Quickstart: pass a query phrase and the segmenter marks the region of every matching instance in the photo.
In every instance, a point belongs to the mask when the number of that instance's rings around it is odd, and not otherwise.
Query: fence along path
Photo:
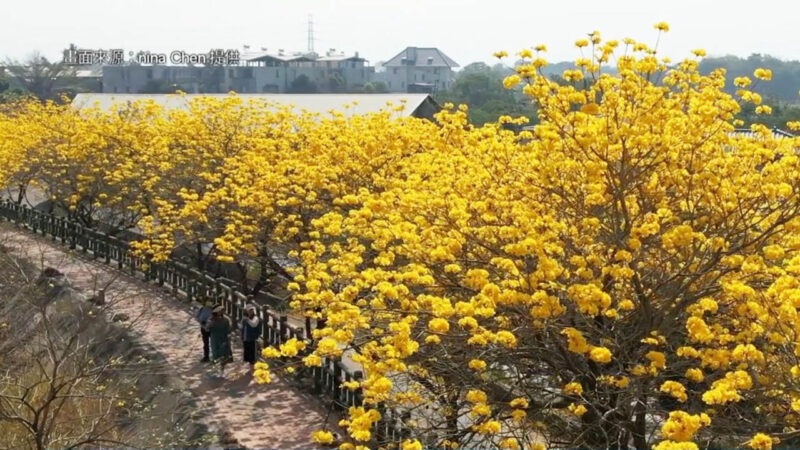
[[[153,345],[168,358],[172,357],[177,370],[189,380],[196,380],[210,369],[199,362],[199,333],[197,324],[190,320],[188,307],[177,298],[191,302],[199,297],[206,297],[224,306],[226,314],[236,325],[240,322],[246,306],[253,298],[240,291],[234,282],[205,274],[174,260],[148,265],[132,253],[128,243],[61,217],[39,211],[6,200],[0,203],[0,218],[16,224],[23,230],[51,238],[44,249],[49,261],[64,263],[64,249],[56,245],[61,244],[76,252],[82,253],[95,263],[106,263],[105,273],[111,276],[111,266],[128,275],[114,283],[114,288],[137,289],[138,279],[165,287],[167,291],[148,290],[150,296],[158,300],[151,330],[143,330],[144,336],[153,340]],[[211,410],[212,424],[226,427],[241,444],[248,447],[297,448],[311,448],[310,433],[323,426],[329,407],[339,410],[362,405],[361,390],[352,391],[341,386],[342,382],[361,379],[364,375],[339,361],[324,359],[323,366],[299,371],[290,384],[283,377],[273,377],[273,383],[265,386],[252,385],[250,374],[232,374],[236,381],[227,380],[214,387],[203,381],[194,390]],[[290,323],[290,318],[261,305],[256,308],[262,324],[262,346],[278,346],[292,337],[311,343],[311,320],[305,319],[305,327]],[[407,414],[379,406],[383,418],[375,424],[374,435],[378,441],[399,442],[411,434],[404,422],[409,418]],[[71,256],[61,267],[53,266],[66,273],[81,289],[80,281],[87,283],[86,276],[91,263]],[[41,241],[24,232],[6,232],[23,249]],[[297,389],[298,384],[311,393],[307,394]],[[335,426],[336,420],[329,421],[329,426]],[[40,259],[40,254],[28,255]]]

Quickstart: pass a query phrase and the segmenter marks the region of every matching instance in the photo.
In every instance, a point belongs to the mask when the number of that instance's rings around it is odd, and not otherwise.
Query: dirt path
[[[235,362],[227,367],[224,378],[211,377],[212,367],[199,361],[202,356],[202,346],[197,323],[193,320],[190,306],[154,286],[135,279],[99,262],[91,261],[43,237],[19,230],[8,224],[1,224],[0,229],[0,243],[8,247],[13,255],[24,258],[42,267],[53,267],[67,275],[75,287],[90,296],[100,287],[110,283],[105,295],[113,312],[125,313],[136,319],[133,331],[144,343],[163,355],[172,370],[185,382],[188,389],[201,407],[201,420],[212,430],[227,430],[244,447],[255,448],[307,449],[315,447],[310,440],[311,433],[323,426],[327,414],[315,398],[297,390],[278,377],[273,376],[273,383],[269,385],[258,385],[253,382],[247,365],[242,362],[241,353],[234,348]]]

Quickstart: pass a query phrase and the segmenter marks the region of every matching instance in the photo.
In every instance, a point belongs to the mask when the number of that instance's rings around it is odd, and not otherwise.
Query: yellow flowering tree
[[[175,109],[164,112],[163,126],[158,128],[165,143],[165,151],[152,156],[153,163],[159,166],[158,179],[153,182],[147,205],[147,213],[138,224],[149,238],[136,245],[137,250],[156,261],[165,259],[178,248],[184,248],[186,253],[191,254],[198,268],[206,268],[209,263],[221,255],[224,262],[230,259],[223,256],[233,253],[232,247],[246,245],[238,234],[244,230],[234,227],[245,210],[238,213],[234,208],[236,201],[244,195],[237,185],[243,181],[241,171],[254,155],[259,155],[271,162],[270,156],[277,151],[290,149],[293,144],[287,129],[292,129],[292,123],[285,111],[273,112],[269,105],[257,100],[246,101],[237,95],[221,98],[201,98],[190,100],[188,110]],[[241,269],[246,272],[244,264]]]
[[[9,191],[10,197],[20,205],[26,198],[28,188],[35,184],[43,169],[53,168],[53,164],[48,160],[53,149],[65,144],[65,136],[59,130],[63,122],[59,119],[69,115],[69,108],[50,102],[44,104],[29,100],[4,105],[0,111],[0,173],[0,180]]]
[[[437,133],[420,142],[426,149],[375,171],[371,187],[360,190],[348,215],[334,211],[314,221],[319,237],[303,244],[296,308],[322,308],[327,327],[316,331],[318,356],[338,357],[348,348],[365,370],[365,403],[375,409],[390,405],[410,413],[409,426],[430,445],[476,447],[509,445],[508,438],[527,448],[542,442],[567,448],[696,448],[697,444],[742,445],[762,430],[775,438],[792,439],[798,410],[796,344],[797,234],[800,209],[797,144],[793,139],[777,140],[763,127],[754,126],[755,138],[731,135],[740,101],[759,99],[753,91],[742,90],[735,99],[722,90],[726,81],[722,70],[700,75],[695,58],[670,66],[644,43],[604,41],[597,32],[578,45],[591,50],[557,84],[540,73],[546,61],[528,50],[506,86],[524,83],[524,91],[538,106],[540,124],[516,136],[494,124],[477,129],[467,125],[463,111],[443,111]],[[617,76],[600,70],[615,58]]]

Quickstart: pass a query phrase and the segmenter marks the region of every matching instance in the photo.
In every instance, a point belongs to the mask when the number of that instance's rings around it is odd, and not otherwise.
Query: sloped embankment
[[[55,269],[40,271],[29,262],[16,260],[0,249],[0,367],[0,448],[51,448],[111,446],[116,447],[174,448],[209,447],[217,440],[196,419],[197,407],[185,385],[170,369],[161,355],[136,340],[131,331],[137,320],[111,314],[108,306],[74,289],[67,278]]]

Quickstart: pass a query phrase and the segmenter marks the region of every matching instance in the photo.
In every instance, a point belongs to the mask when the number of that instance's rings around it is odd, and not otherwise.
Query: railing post
[[[353,400],[354,406],[363,406],[363,391],[361,386],[354,391]],[[356,381],[361,382],[363,378],[363,372],[359,370],[353,372],[353,380]]]
[[[88,252],[90,243],[89,245],[90,239],[89,241],[88,231],[81,225],[77,225],[79,240],[82,250],[84,254]]]
[[[61,240],[62,245],[66,245],[67,243],[68,230],[67,227],[67,221],[62,218],[59,218],[59,232]]]
[[[279,344],[283,343],[286,335],[287,323],[288,318],[286,316],[282,315],[279,319],[279,333],[277,341],[278,345]]]
[[[320,367],[312,367],[312,392],[317,395],[321,394],[322,390],[322,384],[324,369],[324,365]]]
[[[228,301],[231,303],[239,303],[233,300],[236,300],[232,298],[229,300],[227,299],[227,295],[224,295],[220,281],[215,279],[213,282],[213,294],[216,299],[220,300],[224,303]],[[241,317],[234,317],[235,320],[241,320]]]
[[[163,286],[165,281],[164,275],[165,267],[165,263],[160,263],[157,269],[157,282],[159,286]]]
[[[98,232],[91,228],[87,228],[86,230],[89,237],[89,243],[90,250],[93,254],[93,258],[96,259],[99,257],[99,241]]]
[[[213,284],[214,297],[218,298],[222,297],[222,292],[220,280],[214,279]]]
[[[111,238],[108,234],[104,232],[102,235],[103,236],[104,246],[104,252],[105,262],[106,264],[110,264],[111,251],[110,250],[111,242]]]
[[[186,290],[187,298],[190,303],[194,301],[195,299],[195,291],[196,283],[194,279],[187,276],[185,276],[186,284]]]
[[[67,228],[70,242],[69,247],[70,250],[75,250],[77,246],[77,235],[76,228],[74,224],[68,221],[67,224],[68,224]]]
[[[261,330],[262,343],[262,347],[265,347],[269,345],[268,338],[268,331],[269,327],[267,323],[268,316],[266,315],[265,307],[261,306],[257,308],[257,312],[259,319],[259,323]]]
[[[173,295],[177,296],[178,294],[177,268],[172,262],[168,260],[166,264],[170,267],[170,283],[172,287],[172,291]]]
[[[335,402],[341,402],[341,387],[342,379],[341,381],[342,369],[340,361],[333,360],[333,370],[332,391],[332,395]]]

